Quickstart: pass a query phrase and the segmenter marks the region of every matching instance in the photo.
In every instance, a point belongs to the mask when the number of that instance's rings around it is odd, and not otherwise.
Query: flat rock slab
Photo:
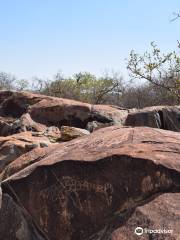
[[[51,147],[47,152],[37,151],[34,157],[30,157],[32,152],[27,153],[25,158],[16,159],[13,163],[13,170],[14,174],[1,183],[3,194],[7,194],[14,199],[15,195],[21,205],[30,215],[38,227],[48,239],[55,240],[63,239],[64,240],[79,240],[83,239],[92,240],[108,240],[114,230],[125,224],[125,223],[137,207],[149,202],[159,195],[166,192],[180,192],[180,134],[173,132],[156,129],[142,127],[136,128],[122,128],[115,126],[98,130],[90,135]],[[8,165],[7,176],[12,166]],[[9,222],[9,217],[3,220]],[[29,158],[31,160],[28,165]]]

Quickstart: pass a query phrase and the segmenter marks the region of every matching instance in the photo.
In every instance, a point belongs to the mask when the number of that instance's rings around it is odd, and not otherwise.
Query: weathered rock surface
[[[44,137],[44,136],[48,138],[51,143],[61,142],[61,133],[59,129],[59,128],[53,126],[51,127],[47,127],[45,131],[41,132],[32,132],[32,136],[40,137]]]
[[[115,124],[111,123],[103,123],[95,121],[91,121],[90,123],[89,121],[86,127],[86,129],[90,132],[92,132],[101,128],[107,127]]]
[[[131,126],[145,126],[180,132],[180,106],[161,106],[149,107],[139,110],[135,109],[131,110],[124,109],[116,106],[100,105],[93,105],[72,100],[52,97],[26,92],[0,91],[0,116],[18,118],[22,117],[21,121],[25,123],[27,129],[32,127],[37,131],[44,126],[56,126],[60,128],[63,125],[81,128],[85,128],[91,132],[94,130],[104,127],[116,124]],[[5,126],[3,131],[6,132],[2,134],[7,135],[9,125],[3,123]]]
[[[21,132],[23,133],[15,134],[10,136],[4,137],[0,137],[0,173],[4,168],[4,167],[10,163],[23,154],[33,149],[33,148],[40,147],[49,146],[51,143],[48,137],[44,136],[32,136],[34,135],[30,132]],[[45,145],[42,144],[47,144]]]
[[[26,113],[29,107],[34,104],[40,101],[46,97],[38,94],[34,94],[26,92],[7,91],[0,91],[0,100],[1,108],[0,106],[1,112],[0,110],[1,114],[0,115],[9,116],[13,116],[11,117],[17,118],[21,117],[23,113]]]
[[[112,237],[111,235],[111,240],[135,240],[139,239],[148,240],[180,240],[180,230],[179,226],[180,220],[180,194],[163,194],[144,206],[138,207],[130,218],[125,225],[113,232]],[[137,236],[134,232],[136,227],[140,227],[144,229],[144,232],[141,236]],[[145,229],[152,230],[166,230],[166,233],[146,233]],[[168,230],[170,230],[169,232],[168,234]]]
[[[27,113],[26,113],[22,115],[17,123],[17,127],[20,132],[23,131],[41,132],[42,132],[46,131],[47,127],[45,125],[38,123],[37,123],[31,119],[31,116]],[[15,126],[15,123],[14,124]]]
[[[0,116],[0,136],[9,136],[13,134],[22,132],[27,131],[37,132],[46,131],[47,127],[45,125],[38,123],[37,123],[31,119],[30,115],[28,113],[24,113],[19,119],[8,117],[4,117]]]
[[[7,194],[3,194],[1,197],[2,202],[0,212],[0,239],[3,240],[45,240],[47,239],[41,232],[38,228],[33,220],[23,207],[22,207],[14,200]]]
[[[90,132],[84,129],[77,128],[73,127],[66,126],[62,126],[61,129],[61,140],[64,141],[68,141],[76,138],[81,137],[85,135],[89,135],[90,133]]]
[[[120,124],[123,123],[128,112],[127,110],[120,110],[109,106],[103,105],[92,105],[72,100],[58,98],[54,98],[53,100],[49,98],[41,101],[33,105],[30,110],[30,114],[35,121],[40,122],[47,125],[52,125],[59,126],[65,125],[82,128],[86,128],[88,123],[95,120],[98,122],[106,124],[109,123],[109,124],[118,123]]]
[[[45,153],[36,149],[36,153],[33,158],[32,151],[16,160],[6,168],[6,177],[12,175],[1,183],[3,194],[8,194],[14,201],[15,195],[18,200],[17,206],[27,211],[38,227],[47,239],[56,240],[62,239],[65,240],[108,240],[112,236],[112,232],[124,224],[138,206],[143,205],[149,202],[162,193],[175,192],[180,192],[180,134],[178,133],[156,129],[140,127],[138,128],[123,128],[116,126],[98,130],[90,135],[51,147]],[[3,219],[10,226],[11,220],[6,215]],[[24,234],[23,230],[20,234]]]
[[[136,110],[136,111],[129,114],[125,122],[126,127],[127,126],[144,126],[163,129],[168,130],[180,132],[180,106],[158,106],[154,107],[150,107],[139,110]]]
[[[116,124],[123,124],[128,113],[128,110],[120,109],[116,107],[104,105],[93,105],[72,100],[52,97],[24,92],[20,92],[0,91],[0,109],[1,107],[0,115],[5,116],[11,116],[15,118],[20,118],[23,114],[28,112],[33,120],[38,123],[43,124],[47,126],[55,126],[60,127],[64,125],[82,128],[86,128],[88,123],[89,122],[96,121],[103,124],[109,125]]]
[[[0,173],[0,179],[1,181],[4,180],[15,173],[34,163],[39,161],[49,154],[56,150],[57,146],[58,145],[53,144],[48,147],[42,148],[40,148],[36,147],[29,152],[26,153],[21,155],[16,159],[10,163],[6,166],[5,165],[5,170]]]
[[[7,136],[13,134],[12,122],[16,121],[15,120],[11,118],[8,118],[0,117],[0,136]]]
[[[59,128],[52,126],[50,127],[49,127],[45,130],[43,134],[45,135],[43,136],[47,136],[51,142],[56,142],[60,141],[61,137],[61,133],[59,129]]]
[[[180,107],[159,106],[137,110],[127,110],[115,106],[99,105],[93,105],[72,100],[51,97],[25,92],[0,91],[0,137],[0,160],[0,240],[51,240],[133,240],[140,239],[133,232],[136,226],[157,230],[157,226],[174,230],[172,235],[142,235],[141,239],[148,240],[177,240],[180,236],[180,232],[177,231],[180,218],[179,202],[180,198],[180,133]],[[121,127],[125,124],[133,127]],[[92,134],[88,133],[100,128]],[[153,128],[141,127],[136,126],[148,126]],[[172,130],[167,131],[161,129]]]

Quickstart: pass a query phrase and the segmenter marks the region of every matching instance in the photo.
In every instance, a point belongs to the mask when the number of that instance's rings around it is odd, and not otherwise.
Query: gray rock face
[[[180,132],[180,107],[178,106],[161,106],[157,107],[153,107],[145,108],[140,110],[136,110],[136,111],[129,114],[125,122],[126,127],[127,126],[144,126],[156,128]]]

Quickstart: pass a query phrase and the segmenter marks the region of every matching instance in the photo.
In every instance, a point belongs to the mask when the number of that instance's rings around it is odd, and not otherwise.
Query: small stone
[[[34,144],[26,144],[25,147],[26,148],[30,150],[36,148],[40,146],[36,143],[32,143]]]
[[[42,147],[48,147],[49,146],[48,143],[44,142],[40,142],[40,147],[44,148]]]
[[[68,141],[76,138],[81,137],[85,135],[89,135],[90,133],[90,132],[84,129],[77,128],[68,126],[62,126],[61,129],[61,140],[66,141]]]

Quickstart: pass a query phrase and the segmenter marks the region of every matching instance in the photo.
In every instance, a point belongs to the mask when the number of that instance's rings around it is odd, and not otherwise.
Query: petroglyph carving
[[[112,194],[113,190],[112,185],[109,183],[103,184],[105,185],[100,184],[92,183],[82,180],[77,180],[70,178],[72,177],[67,176],[62,178],[62,183],[66,190],[73,191],[90,190],[88,191],[94,190],[96,192],[105,193],[107,191],[111,192]]]
[[[112,202],[112,198],[113,190],[112,184],[109,183],[101,184],[92,183],[85,180],[80,180],[74,179],[68,176],[62,177],[62,181],[56,183],[47,188],[42,190],[40,193],[41,198],[49,199],[53,202],[58,201],[62,204],[64,203],[65,199],[64,195],[68,196],[71,193],[75,193],[75,196],[79,197],[79,192],[82,191],[94,191],[95,193],[99,193],[104,195],[107,202],[108,206],[110,206]]]

